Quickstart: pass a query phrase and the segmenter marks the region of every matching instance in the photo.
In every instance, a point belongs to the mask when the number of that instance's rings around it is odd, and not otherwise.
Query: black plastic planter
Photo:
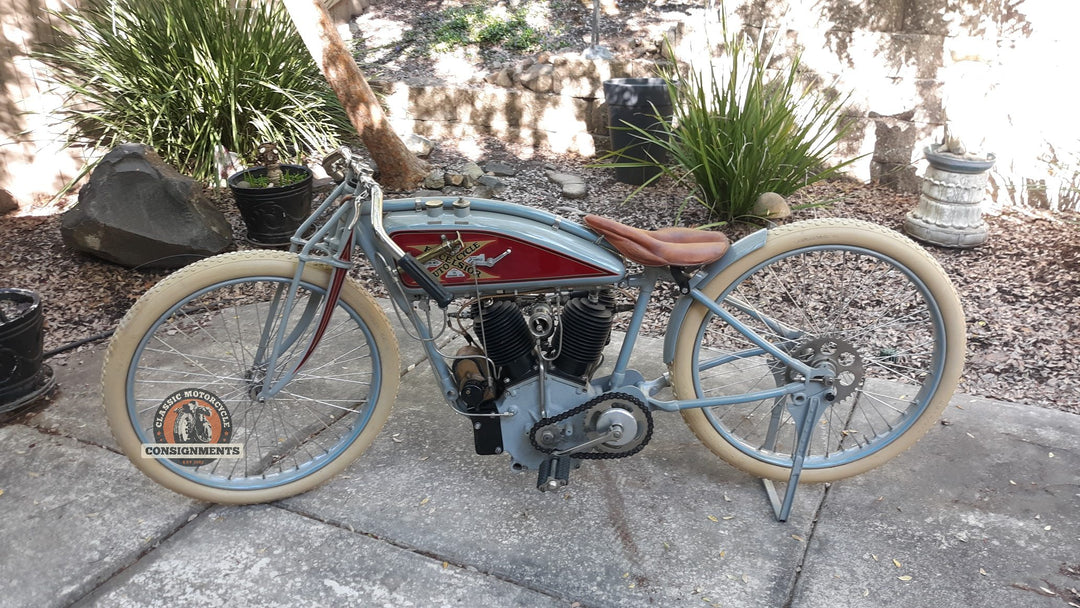
[[[40,299],[35,292],[19,289],[5,288],[0,290],[0,413],[8,413],[27,405],[50,390],[55,385],[51,368],[43,364],[43,317]]]
[[[266,176],[266,167],[258,167],[236,173],[228,178],[228,183],[247,230],[247,241],[262,247],[279,247],[289,245],[292,236],[310,213],[312,197],[312,176],[310,170],[303,166],[282,164],[282,172],[307,174],[303,180],[286,186],[268,188],[241,187],[239,182]]]
[[[660,78],[620,78],[604,81],[605,100],[609,113],[609,130],[612,151],[621,151],[621,158],[617,158],[615,162],[630,162],[650,159],[660,162],[666,161],[666,153],[662,147],[641,139],[628,125],[648,131],[653,131],[658,123],[657,116],[663,117],[669,122],[673,114],[672,103],[666,81]],[[639,185],[660,173],[659,167],[615,167],[615,179],[623,183]]]

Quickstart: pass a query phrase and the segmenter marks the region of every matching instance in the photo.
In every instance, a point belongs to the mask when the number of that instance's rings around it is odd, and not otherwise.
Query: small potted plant
[[[257,159],[260,165],[232,174],[227,181],[247,230],[247,241],[262,247],[277,247],[289,245],[291,237],[310,213],[312,197],[312,172],[302,165],[280,164],[276,145],[264,142],[258,149]]]

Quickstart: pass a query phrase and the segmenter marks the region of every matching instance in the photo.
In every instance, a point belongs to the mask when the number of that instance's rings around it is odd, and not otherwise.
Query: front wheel
[[[398,346],[386,316],[372,298],[350,279],[345,282],[321,343],[284,388],[268,399],[261,396],[266,379],[274,380],[295,369],[315,330],[331,273],[326,265],[307,263],[288,319],[281,315],[298,263],[296,256],[282,252],[245,251],[208,258],[175,273],[146,293],[123,318],[107,350],[102,383],[107,420],[119,445],[137,467],[160,484],[196,499],[229,504],[244,504],[276,500],[311,489],[340,471],[368,447],[385,421],[397,392],[399,376]],[[272,342],[279,335],[284,346],[272,369],[269,364]]]
[[[795,223],[770,231],[765,246],[731,265],[701,289],[752,331],[813,368],[824,366],[834,370],[835,399],[817,421],[801,479],[810,482],[826,482],[858,474],[886,462],[914,443],[937,420],[957,386],[965,355],[965,320],[957,294],[938,263],[910,239],[877,225],[853,220],[825,219]],[[778,387],[805,380],[697,302],[688,311],[679,330],[671,374],[676,393],[681,399],[739,395]],[[685,421],[707,447],[734,466],[764,479],[787,480],[793,463],[797,435],[791,395],[733,405],[683,411]]]

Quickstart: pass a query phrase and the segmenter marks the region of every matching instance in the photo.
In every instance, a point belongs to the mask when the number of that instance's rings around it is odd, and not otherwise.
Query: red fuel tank
[[[612,283],[625,276],[625,266],[614,252],[598,244],[600,238],[580,225],[542,211],[499,201],[474,200],[417,199],[407,211],[404,201],[388,201],[384,223],[391,238],[400,248],[418,258],[447,242],[461,240],[462,246],[452,248],[424,262],[427,269],[449,288],[482,285],[503,289],[526,289]],[[404,284],[411,288],[418,286],[411,278],[402,277]]]
[[[418,256],[441,245],[445,241],[460,238],[465,246],[455,253],[434,258],[425,263],[425,267],[446,285],[477,282],[481,284],[524,281],[556,281],[564,279],[613,276],[610,272],[535,243],[493,232],[474,230],[448,231],[444,229],[408,231],[403,230],[392,233],[392,239],[406,252]],[[413,288],[416,284],[411,278],[403,277],[405,284]]]

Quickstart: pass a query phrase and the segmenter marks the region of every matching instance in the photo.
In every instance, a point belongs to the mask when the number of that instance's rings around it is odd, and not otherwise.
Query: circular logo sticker
[[[226,447],[215,444],[228,444],[232,435],[232,423],[231,416],[223,401],[215,395],[203,389],[184,389],[174,393],[165,399],[157,409],[153,424],[153,433],[157,445],[166,444],[167,448],[148,449],[148,456],[158,457],[183,456],[168,459],[182,466],[196,467],[211,463],[219,457],[232,455],[226,452],[218,453]],[[191,457],[210,454],[214,457]]]

